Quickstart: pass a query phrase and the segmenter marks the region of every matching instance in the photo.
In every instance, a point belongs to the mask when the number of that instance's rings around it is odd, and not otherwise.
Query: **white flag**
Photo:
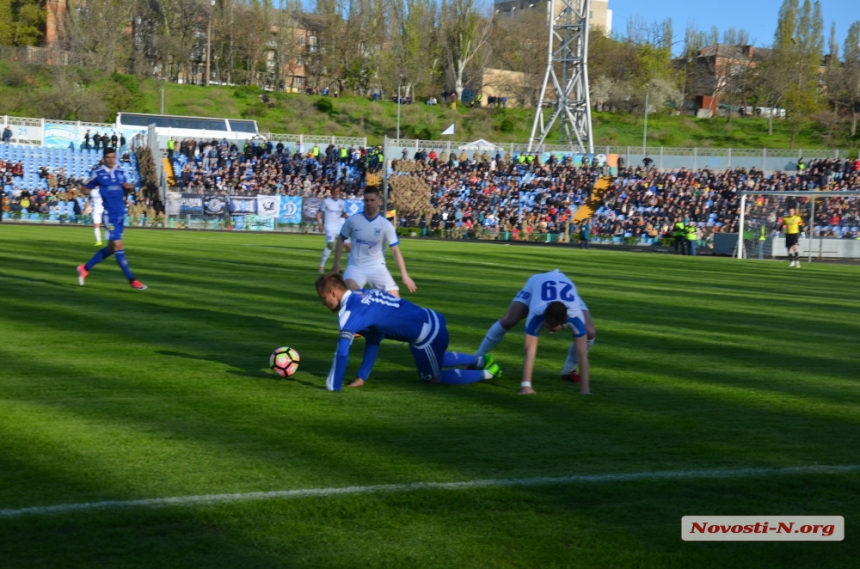
[[[449,127],[442,132],[442,135],[454,135],[454,124],[452,123]]]

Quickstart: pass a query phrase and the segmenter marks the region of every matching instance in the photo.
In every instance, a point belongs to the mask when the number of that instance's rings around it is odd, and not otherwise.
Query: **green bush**
[[[320,98],[315,101],[315,106],[318,111],[323,113],[332,114],[334,110],[333,105],[330,99],[326,98]]]
[[[510,133],[514,132],[515,128],[514,124],[510,119],[506,118],[501,121],[498,128],[500,132],[505,133]]]
[[[136,94],[139,92],[139,87],[137,78],[131,75],[127,75],[118,73],[114,73],[110,76],[112,80],[123,87],[131,93]]]
[[[242,114],[245,117],[264,117],[268,115],[270,109],[265,103],[259,102],[248,106]]]

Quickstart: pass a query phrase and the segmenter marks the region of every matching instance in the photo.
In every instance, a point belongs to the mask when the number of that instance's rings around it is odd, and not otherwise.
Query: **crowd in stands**
[[[195,140],[169,141],[169,157],[172,162],[179,186],[187,192],[241,195],[275,194],[301,196],[318,196],[324,194],[333,185],[338,185],[346,195],[357,195],[361,191],[367,171],[379,171],[382,166],[381,148],[346,147],[342,146],[260,141],[246,141],[241,149],[236,143],[225,140]]]
[[[100,164],[102,152],[94,150],[77,150],[40,147],[26,147],[18,145],[0,145],[0,210],[4,219],[30,219],[32,215],[45,216],[51,221],[68,220],[84,221],[91,213],[92,205],[91,200],[79,190],[85,183],[92,168]],[[124,169],[133,183],[137,182],[137,178],[134,154],[126,152],[120,157],[119,166]],[[129,211],[143,213],[152,208],[152,204],[132,194],[128,198]]]
[[[431,203],[426,215],[401,214],[400,225],[446,230],[577,235],[584,229],[573,220],[578,209],[587,203],[597,210],[584,230],[599,240],[649,242],[673,235],[673,226],[679,222],[696,227],[697,240],[707,243],[718,232],[737,233],[741,191],[860,190],[860,160],[815,160],[799,163],[796,171],[767,174],[757,168],[716,171],[710,169],[661,171],[654,167],[622,165],[600,199],[590,203],[597,179],[608,174],[608,168],[595,161],[575,163],[570,157],[541,159],[541,155],[515,154],[489,149],[451,151],[428,149],[404,150],[400,160],[391,161],[391,188]],[[170,157],[182,191],[227,195],[273,194],[324,198],[336,184],[347,198],[360,196],[366,173],[382,169],[382,149],[250,140],[240,148],[236,142],[190,139],[170,142]],[[69,202],[70,213],[86,216],[87,200],[76,199],[75,189],[83,179],[41,166],[38,174],[48,182],[34,189],[9,184],[19,178],[23,164],[0,160],[0,175],[5,183],[4,212],[24,211],[50,213],[53,202]],[[806,230],[819,237],[860,238],[860,201],[856,197],[817,199],[814,224]],[[777,229],[779,209],[758,196],[750,200],[747,216],[766,218],[770,231]],[[811,200],[800,197],[787,199],[808,218]],[[130,202],[144,214],[151,204]]]

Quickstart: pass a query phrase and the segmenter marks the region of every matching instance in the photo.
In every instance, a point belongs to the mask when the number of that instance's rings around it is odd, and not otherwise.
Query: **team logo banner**
[[[278,221],[279,223],[288,224],[299,224],[302,220],[302,197],[284,196],[280,196],[280,211]]]
[[[188,193],[182,193],[181,196],[180,215],[203,215],[204,209],[203,203],[204,201],[204,194]]]
[[[180,214],[180,212],[182,201],[182,195],[178,192],[168,192],[166,198],[167,196],[165,211],[166,209],[166,215],[171,216],[175,216]]]
[[[318,198],[310,198],[303,200],[302,215],[302,220],[306,222],[315,222],[317,213],[319,211],[322,201]]]
[[[346,202],[346,211],[348,216],[351,216],[363,213],[364,207],[363,200],[352,199],[348,199]]]
[[[268,217],[277,218],[279,213],[280,205],[280,200],[279,196],[267,195],[257,195],[257,211],[258,215]]]
[[[229,208],[229,204],[226,197],[214,195],[205,195],[203,205],[205,214],[211,216],[224,216]]]
[[[241,216],[256,213],[257,197],[231,197],[231,211],[234,216]]]

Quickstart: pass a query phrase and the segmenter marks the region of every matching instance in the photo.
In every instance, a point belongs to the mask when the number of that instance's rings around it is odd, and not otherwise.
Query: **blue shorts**
[[[125,215],[118,217],[108,217],[107,222],[107,241],[118,241],[122,240],[124,228]]]
[[[443,361],[449,342],[449,337],[444,316],[431,310],[427,310],[429,318],[430,328],[425,338],[421,338],[414,344],[409,344],[420,378],[425,381],[432,381],[441,375]]]

